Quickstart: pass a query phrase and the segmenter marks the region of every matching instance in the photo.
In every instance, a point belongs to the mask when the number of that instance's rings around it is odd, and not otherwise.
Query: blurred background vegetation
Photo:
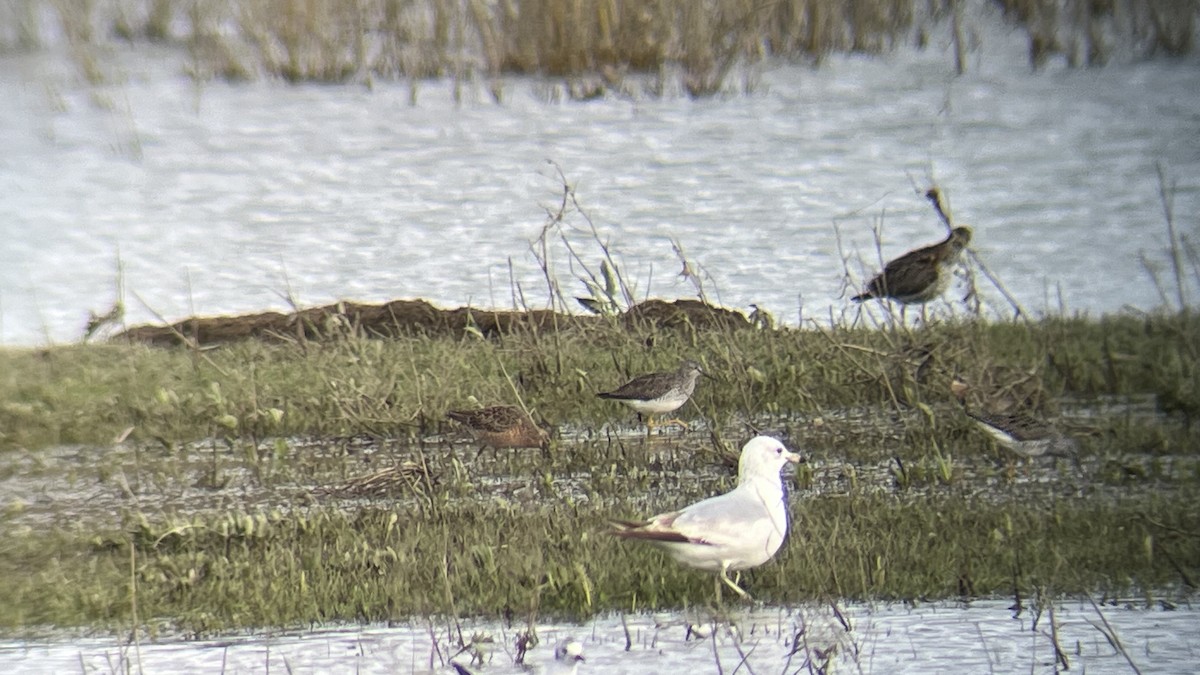
[[[923,47],[933,39],[951,43],[959,72],[966,67],[964,54],[981,39],[974,29],[989,17],[1000,17],[1028,35],[1030,64],[1036,68],[1055,58],[1074,66],[1101,65],[1115,58],[1123,60],[1189,54],[1194,41],[1195,21],[1200,3],[1191,0],[663,0],[649,2],[614,0],[10,0],[0,4],[0,52],[26,51],[66,45],[88,79],[103,79],[103,70],[94,66],[100,51],[122,43],[157,43],[186,50],[192,77],[236,81],[275,76],[291,82],[370,82],[376,79],[434,78],[481,79],[517,74],[587,79],[571,88],[576,97],[589,97],[620,86],[629,75],[653,75],[679,85],[689,96],[713,95],[737,67],[775,58],[815,64],[830,53],[882,53],[904,43]]]

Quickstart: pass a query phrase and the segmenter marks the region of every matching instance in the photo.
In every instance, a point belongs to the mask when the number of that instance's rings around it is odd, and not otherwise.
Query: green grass
[[[0,484],[7,486],[0,526],[0,626],[17,631],[44,625],[128,627],[135,614],[147,628],[205,633],[246,627],[397,618],[425,614],[583,617],[609,610],[667,609],[713,603],[712,577],[676,565],[657,550],[605,536],[605,520],[674,508],[732,486],[728,457],[757,428],[785,436],[813,460],[791,476],[794,534],[776,561],[744,575],[744,583],[759,600],[788,603],[828,597],[910,599],[1040,593],[1169,594],[1188,591],[1200,573],[1200,430],[1197,426],[1196,316],[1181,313],[1046,320],[1034,323],[942,322],[921,330],[628,328],[606,320],[557,332],[517,330],[487,341],[472,335],[378,339],[350,336],[301,344],[239,342],[204,351],[111,344],[0,351]],[[955,373],[1052,411],[1073,406],[1068,428],[1082,440],[1084,467],[1015,462],[974,427],[951,400],[947,382]],[[633,426],[632,412],[593,396],[639,372],[673,367],[684,357],[699,358],[718,379],[703,380],[682,417],[707,421],[700,432],[652,437],[613,433],[612,426]],[[459,433],[442,415],[473,397],[481,403],[520,402],[564,431],[546,455],[535,449],[475,457],[474,447],[449,443]],[[406,460],[425,468],[387,497],[355,497],[327,489]]]
[[[586,617],[606,610],[655,610],[713,604],[713,578],[677,565],[656,549],[620,541],[603,534],[606,516],[629,509],[564,500],[530,504],[494,498],[422,508],[374,506],[347,511],[330,507],[223,513],[129,522],[124,530],[30,532],[7,536],[0,562],[0,590],[8,600],[0,611],[0,625],[7,627],[90,624],[116,628],[131,621],[131,578],[136,580],[138,614],[152,624],[198,634],[249,626],[287,626],[326,621],[383,621],[427,614]],[[842,495],[797,495],[793,501],[793,535],[778,560],[743,576],[746,587],[760,600],[785,603],[827,598],[910,599],[1049,593],[1156,594],[1195,579],[1200,551],[1200,500],[1193,484],[1168,497],[1154,494],[1098,500],[1055,500],[1044,503],[1018,496],[989,501],[941,490],[914,500],[856,490]],[[686,489],[659,506],[692,496]]]
[[[1152,395],[1163,410],[1190,425],[1200,410],[1200,375],[1196,363],[1200,320],[1189,314],[1043,320],[1031,325],[975,322],[943,323],[913,333],[863,330],[672,330],[649,327],[626,329],[616,322],[555,333],[516,331],[494,341],[463,337],[415,337],[390,340],[351,338],[297,345],[247,341],[202,352],[114,344],[34,350],[0,350],[0,450],[78,443],[105,444],[132,426],[132,439],[171,446],[213,436],[252,440],[278,436],[368,434],[412,439],[441,429],[446,410],[468,404],[471,396],[483,403],[521,403],[552,424],[595,427],[605,422],[632,422],[632,414],[593,395],[644,371],[674,369],[682,358],[698,358],[717,379],[703,381],[685,415],[701,415],[721,428],[766,414],[811,414],[858,406],[882,406],[901,411],[949,401],[948,381],[957,372],[977,384],[1018,385],[1022,396],[1040,404],[1066,394],[1077,397]],[[918,374],[918,364],[929,355],[929,365]]]

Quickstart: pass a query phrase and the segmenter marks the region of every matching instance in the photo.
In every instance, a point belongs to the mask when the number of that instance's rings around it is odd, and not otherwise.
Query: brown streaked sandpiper
[[[478,409],[447,411],[447,417],[466,426],[481,445],[479,453],[489,447],[493,449],[541,447],[544,451],[549,445],[549,435],[546,430],[540,427],[520,408],[507,405],[497,405]]]
[[[966,414],[1003,447],[1024,458],[1034,458],[1043,456],[1060,457],[1077,460],[1078,446],[1077,440],[1060,432],[1056,427],[1047,421],[1023,411],[995,412],[985,409],[973,409],[967,406],[966,395],[970,388],[965,382],[956,378],[951,384],[951,391],[963,407]]]
[[[972,231],[967,227],[956,227],[945,240],[936,244],[910,251],[886,264],[883,271],[870,280],[864,292],[851,298],[855,303],[874,298],[890,298],[904,305],[925,303],[939,296],[949,285],[953,273],[952,269],[959,259],[959,254],[971,241]]]

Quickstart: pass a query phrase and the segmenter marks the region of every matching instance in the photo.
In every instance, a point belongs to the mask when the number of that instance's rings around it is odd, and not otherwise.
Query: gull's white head
[[[800,461],[800,455],[788,451],[781,441],[775,438],[767,436],[757,436],[746,443],[743,447],[739,461],[739,482],[750,478],[767,477],[777,477],[784,465],[789,462],[796,463]]]

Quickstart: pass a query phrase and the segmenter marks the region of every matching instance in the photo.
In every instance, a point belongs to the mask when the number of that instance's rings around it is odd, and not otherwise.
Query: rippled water
[[[529,651],[522,666],[514,663],[516,634],[525,628],[467,621],[460,626],[465,640],[478,639],[485,665],[472,664],[470,653],[458,654],[457,631],[444,621],[391,627],[349,627],[197,641],[147,640],[137,647],[112,638],[65,640],[59,639],[0,642],[0,662],[8,672],[123,672],[127,669],[158,673],[209,672],[242,673],[258,672],[335,673],[455,672],[447,664],[451,660],[481,673],[556,673],[552,645],[570,635],[583,642],[585,660],[578,673],[754,672],[759,673],[807,673],[829,661],[835,672],[897,673],[1055,673],[1054,635],[1073,673],[1133,673],[1130,661],[1144,673],[1192,673],[1200,656],[1200,618],[1194,608],[1147,609],[1124,603],[1097,608],[1090,604],[1066,603],[1039,615],[1027,609],[1015,617],[1008,600],[958,606],[935,604],[913,608],[900,605],[784,608],[735,611],[733,625],[702,620],[689,632],[689,622],[676,615],[637,615],[603,618],[581,625],[542,624],[536,628],[540,644]]]
[[[114,299],[117,253],[124,264],[130,322],[285,307],[288,293],[302,304],[419,296],[448,305],[512,306],[510,271],[533,306],[545,304],[545,284],[530,250],[561,190],[548,158],[562,167],[603,238],[609,239],[640,295],[695,296],[670,245],[673,237],[704,270],[711,297],[736,308],[756,301],[789,323],[846,310],[837,232],[859,278],[879,266],[872,229],[882,223],[885,258],[939,238],[944,230],[913,186],[942,185],[960,221],[975,226],[978,253],[1029,310],[1058,309],[1059,289],[1067,309],[1101,312],[1160,304],[1139,256],[1165,262],[1167,245],[1156,166],[1174,183],[1174,214],[1181,231],[1197,239],[1200,198],[1200,59],[1157,60],[1098,69],[1029,71],[1023,37],[986,15],[969,28],[981,41],[966,76],[954,78],[947,43],[879,58],[832,57],[817,70],[782,64],[757,71],[749,93],[698,101],[614,96],[586,103],[555,101],[554,83],[508,79],[502,106],[473,85],[458,105],[448,83],[419,83],[415,106],[407,83],[377,82],[374,87],[211,83],[198,87],[183,75],[180,55],[146,48],[115,54],[105,65],[113,82],[100,88],[82,85],[63,54],[0,55],[0,343],[30,344],[77,339],[88,309],[105,310]],[[568,219],[569,235],[594,267],[601,256],[580,216]],[[567,296],[583,292],[560,246],[553,253]]]

